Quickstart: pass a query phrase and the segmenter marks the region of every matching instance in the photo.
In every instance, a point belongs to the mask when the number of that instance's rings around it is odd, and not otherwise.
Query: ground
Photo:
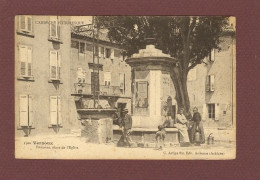
[[[215,144],[211,145],[204,144],[199,146],[181,147],[175,144],[168,144],[161,150],[157,150],[153,147],[143,148],[138,147],[134,148],[116,147],[116,143],[112,142],[104,144],[96,144],[86,143],[86,138],[69,134],[58,134],[54,136],[40,136],[40,135],[32,137],[20,137],[15,139],[16,150],[15,152],[16,158],[41,159],[235,159],[235,134],[233,129],[220,130],[216,129],[205,128],[205,137],[207,138],[211,132],[215,139]]]

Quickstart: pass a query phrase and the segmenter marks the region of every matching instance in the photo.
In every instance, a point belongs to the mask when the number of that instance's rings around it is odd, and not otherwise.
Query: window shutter
[[[20,75],[25,76],[27,75],[26,70],[27,72],[26,68],[27,70],[26,66],[28,57],[27,58],[28,52],[27,46],[21,45],[19,47],[19,52],[20,68]]]
[[[57,71],[57,78],[60,79],[61,77],[61,55],[58,51],[57,53],[58,62]]]
[[[28,123],[29,121],[29,126],[32,126],[34,120],[33,117],[33,106],[32,102],[33,100],[31,95],[29,95],[29,119]]]
[[[214,87],[215,75],[210,75],[210,91],[214,91],[216,89]]]
[[[27,16],[27,27],[28,25],[27,30],[30,32],[32,32],[32,17],[31,16]]]
[[[57,125],[58,112],[57,111],[57,96],[50,96],[50,121],[51,125]]]
[[[207,75],[206,78],[206,91],[210,91],[210,75]]]
[[[22,126],[28,126],[28,96],[26,95],[20,95],[20,105],[19,109],[20,107],[19,125]]]
[[[203,104],[203,112],[202,116],[203,120],[206,120],[208,115],[207,105],[205,104]]]
[[[111,53],[110,58],[113,59],[114,59],[114,49],[111,48]]]
[[[57,38],[57,17],[55,16],[50,16],[50,37]]]
[[[25,21],[25,16],[20,16],[20,29],[22,30],[26,30],[26,21],[25,23],[26,19]]]
[[[57,38],[60,39],[61,39],[61,31],[60,33],[61,30],[59,22],[60,20],[59,19],[61,18],[57,17]]]
[[[57,52],[55,51],[50,51],[50,78],[53,79],[57,79]]]
[[[219,104],[215,104],[215,120],[219,120]]]
[[[209,60],[214,61],[215,61],[215,49],[212,49],[211,52],[211,59]]]
[[[101,55],[104,59],[105,56],[104,47],[101,47]]]
[[[28,72],[28,76],[32,76],[32,47],[28,47],[27,50],[28,48],[27,55],[27,63],[28,61],[27,65],[28,69],[27,68]]]
[[[58,102],[57,100],[58,107],[57,111],[58,109],[58,118],[57,122],[59,122],[56,124],[60,124],[58,125],[62,124],[62,120],[61,111],[61,100],[60,96],[57,96],[57,98]]]

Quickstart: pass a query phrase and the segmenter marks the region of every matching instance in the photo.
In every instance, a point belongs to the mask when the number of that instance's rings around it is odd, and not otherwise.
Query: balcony
[[[93,84],[81,83],[75,83],[74,86],[75,92],[73,92],[77,95],[89,95],[93,96],[94,94],[94,88],[96,88],[96,95],[103,96],[122,96],[124,95],[123,90],[124,89],[120,89],[120,86],[113,86],[99,85],[99,87],[94,87],[94,85]]]

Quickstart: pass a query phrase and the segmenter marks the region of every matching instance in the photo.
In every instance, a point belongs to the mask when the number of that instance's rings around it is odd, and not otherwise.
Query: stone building
[[[93,55],[93,40],[92,35],[87,32],[83,33],[77,33],[71,24],[71,17],[59,16],[16,16],[15,19],[15,80],[15,116],[16,136],[46,134],[53,135],[57,133],[71,133],[73,129],[80,129],[81,125],[80,118],[77,109],[82,108],[90,109],[95,108],[107,108],[120,109],[127,108],[131,110],[131,68],[123,61],[122,48],[116,44],[109,41],[105,33],[99,32],[99,40],[94,39],[95,51]],[[94,88],[97,94],[95,106],[93,100]],[[109,104],[107,100],[111,100],[112,104]]]
[[[72,123],[69,117],[70,107],[69,101],[70,97],[70,73],[70,46],[71,40],[70,35],[70,27],[71,26],[59,23],[60,21],[68,22],[70,21],[69,17],[45,16],[15,16],[15,124],[16,136],[43,134],[55,134],[59,132],[64,132]]]
[[[232,110],[233,105],[235,105],[235,94],[233,93],[235,88],[235,63],[236,55],[235,50],[236,44],[236,40],[232,33],[227,31],[227,32],[221,39],[221,45],[222,50],[213,49],[209,57],[204,59],[204,63],[198,65],[189,72],[188,77],[188,90],[191,107],[198,107],[199,111],[202,115],[204,126],[209,127],[227,127],[233,125],[234,113]],[[234,31],[233,27],[229,30]]]

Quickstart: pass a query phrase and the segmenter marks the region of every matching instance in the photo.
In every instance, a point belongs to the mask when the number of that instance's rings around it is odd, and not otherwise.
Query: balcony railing
[[[99,87],[93,87],[95,86],[93,84],[81,83],[75,83],[74,85],[75,89],[75,93],[78,94],[94,94],[94,88],[96,89],[96,95],[116,96],[122,96],[124,91],[120,90],[120,86],[113,86],[99,85]]]

